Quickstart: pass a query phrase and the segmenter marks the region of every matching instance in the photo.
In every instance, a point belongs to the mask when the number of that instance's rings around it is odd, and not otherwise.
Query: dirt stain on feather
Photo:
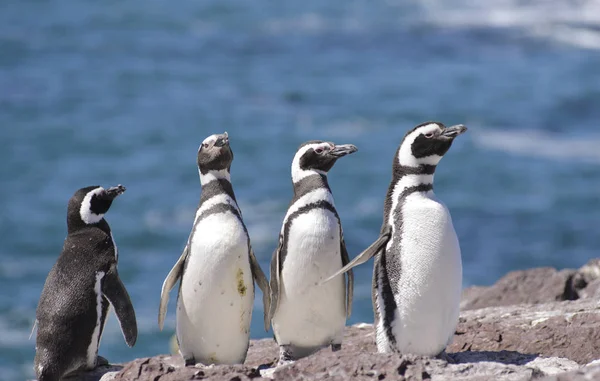
[[[243,276],[244,274],[241,268],[238,268],[236,275],[237,285],[237,290],[240,295],[241,296],[245,296],[247,289],[246,285],[244,283]]]

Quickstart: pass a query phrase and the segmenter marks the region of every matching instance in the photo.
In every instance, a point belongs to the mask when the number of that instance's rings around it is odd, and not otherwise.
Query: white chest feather
[[[398,292],[394,297],[397,305],[393,328],[397,349],[401,351],[426,355],[436,355],[444,349],[454,332],[458,319],[462,280],[462,268],[460,248],[450,215],[445,205],[434,196],[433,192],[424,193],[416,192],[406,197],[401,207],[402,231],[394,230],[392,240],[388,243],[386,255],[400,255],[400,277],[389,280],[396,283]],[[399,242],[400,253],[394,252]]]
[[[185,272],[183,276],[177,307],[177,332],[181,351],[184,357],[194,357],[196,361],[207,364],[214,363],[236,363],[243,362],[247,348],[254,295],[252,277],[249,260],[247,235],[240,220],[230,211],[207,216],[198,223],[190,243],[189,254]]]
[[[319,208],[299,215],[293,219],[287,234],[286,253],[280,278],[280,296],[278,309],[273,318],[273,328],[280,344],[291,344],[304,347],[311,347],[341,342],[341,333],[345,324],[345,290],[344,277],[339,277],[327,283],[319,285],[321,281],[342,267],[341,255],[340,228],[338,220],[333,211]]]

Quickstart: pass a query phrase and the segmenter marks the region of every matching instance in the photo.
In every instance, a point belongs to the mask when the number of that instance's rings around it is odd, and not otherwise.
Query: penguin
[[[445,348],[453,337],[458,320],[462,281],[462,263],[459,243],[448,208],[433,192],[433,179],[436,166],[449,149],[454,139],[468,129],[462,125],[447,127],[437,122],[426,122],[415,127],[405,135],[395,155],[392,170],[392,180],[385,199],[383,222],[379,238],[345,267],[324,281],[334,280],[339,275],[375,256],[372,287],[372,296],[378,353],[392,352],[409,353],[447,359]]]
[[[117,272],[118,251],[108,223],[104,218],[114,199],[125,191],[125,186],[120,185],[106,189],[98,186],[90,186],[77,190],[68,202],[67,225],[68,231],[61,254],[46,279],[36,312],[37,331],[34,370],[39,381],[56,381],[64,377],[80,371],[91,370],[100,365],[107,365],[108,361],[97,354],[99,345],[110,306],[114,307],[126,343],[130,348],[135,344],[137,337],[137,326],[135,313],[129,296]]]
[[[346,319],[351,313],[354,274],[349,270],[347,276],[325,285],[318,285],[326,276],[341,268],[349,262],[339,215],[335,208],[333,196],[326,175],[339,158],[358,151],[352,144],[338,145],[323,141],[310,141],[301,145],[295,155],[291,167],[294,195],[283,221],[279,236],[279,244],[272,257],[270,270],[271,304],[269,319],[272,323],[275,339],[280,349],[278,365],[282,365],[309,355],[329,344],[333,351],[340,350]]]
[[[227,132],[206,137],[197,151],[197,163],[201,185],[201,194],[192,229],[182,254],[165,279],[162,287],[158,318],[159,327],[162,331],[169,298],[169,293],[179,280],[179,287],[176,311],[176,333],[179,350],[187,366],[209,366],[215,364],[239,364],[245,361],[249,343],[249,336],[254,297],[254,280],[262,290],[265,315],[269,309],[270,295],[268,282],[253,252],[249,236],[233,191],[230,174],[233,155]]]

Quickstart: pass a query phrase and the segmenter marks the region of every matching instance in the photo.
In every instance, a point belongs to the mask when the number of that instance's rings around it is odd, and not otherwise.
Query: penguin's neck
[[[225,180],[231,183],[230,177],[230,173],[228,169],[224,169],[220,170],[210,170],[204,174],[200,169],[199,172],[201,185],[203,186],[213,181],[218,180]]]
[[[294,194],[294,199],[298,199],[308,193],[317,189],[322,188],[327,189],[331,193],[326,174],[317,173],[304,177],[297,181],[293,182]]]
[[[237,203],[230,179],[229,171],[225,170],[218,171],[214,170],[203,174],[200,171],[200,178],[202,189],[200,203],[201,204],[215,196],[220,195],[228,195],[237,205]]]
[[[411,194],[417,192],[424,195],[432,195],[433,191],[433,179],[435,170],[435,166],[431,165],[422,165],[415,167],[403,166],[395,162],[393,169],[393,173],[392,180],[388,189],[384,206],[384,219],[390,226],[394,226],[393,219],[390,219],[397,207],[401,204],[401,200]]]
[[[110,236],[111,230],[106,220],[103,218],[99,221],[95,223],[90,224],[86,223],[80,218],[79,211],[73,211],[69,210],[67,216],[67,234],[73,234],[83,229],[93,228],[97,228],[103,231]]]
[[[428,165],[426,164],[413,167],[400,165],[394,166],[392,185],[393,183],[393,194],[397,197],[410,190],[424,192],[428,192],[433,190],[434,175],[436,167],[435,165]]]

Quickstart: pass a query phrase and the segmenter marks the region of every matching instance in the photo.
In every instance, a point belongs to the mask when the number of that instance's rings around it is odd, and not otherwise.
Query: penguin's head
[[[447,127],[438,122],[427,122],[419,125],[412,129],[405,135],[399,148],[397,156],[400,166],[417,167],[421,165],[437,165],[441,158],[449,149],[454,139],[459,135],[465,132],[468,129],[462,125],[458,125]]]
[[[197,164],[201,175],[205,175],[210,172],[219,171],[217,172],[225,171],[229,172],[233,158],[233,153],[229,144],[229,138],[227,132],[220,134],[214,134],[206,138],[201,144],[198,150],[197,159]]]
[[[90,186],[77,190],[69,201],[68,208],[68,225],[77,226],[82,224],[87,225],[97,224],[104,218],[104,214],[108,211],[114,199],[125,192],[126,188],[120,184],[116,186],[106,189],[100,186]]]
[[[351,144],[337,145],[331,142],[314,140],[303,143],[299,148],[293,160],[292,167],[292,178],[294,183],[309,175],[317,173],[324,175],[331,169],[337,160],[342,157],[357,151],[357,147]]]

